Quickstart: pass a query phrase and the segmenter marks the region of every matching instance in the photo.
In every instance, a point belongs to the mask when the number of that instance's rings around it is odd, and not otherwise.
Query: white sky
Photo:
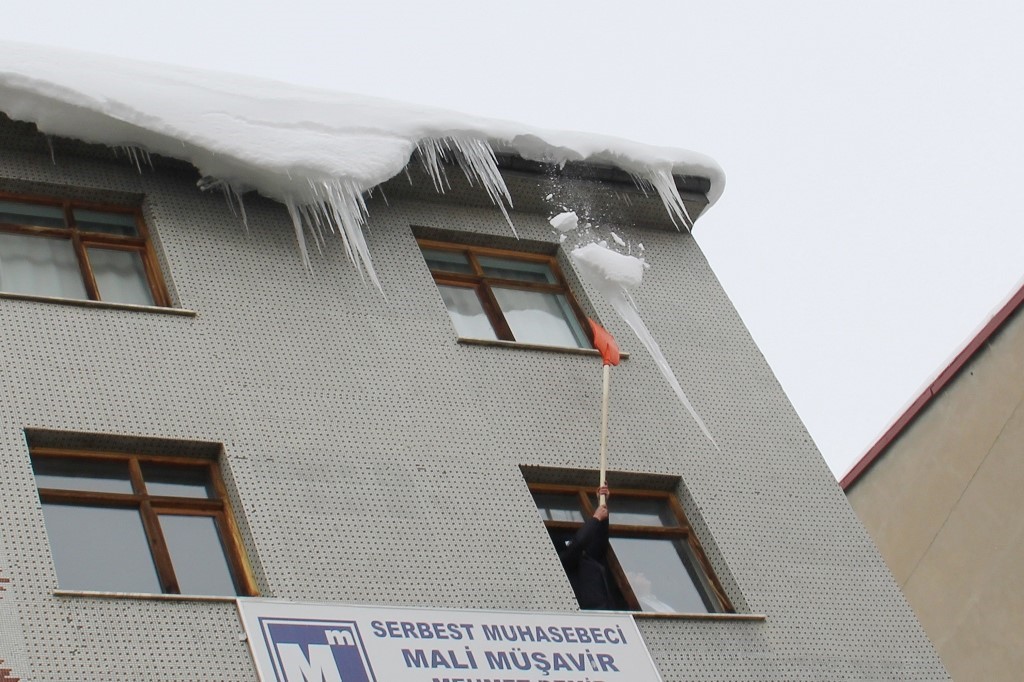
[[[1024,150],[1024,3],[806,0],[799,2],[655,0],[516,0],[512,2],[380,0],[363,2],[178,0],[164,3],[42,1],[20,4],[0,22],[0,38],[270,77],[291,82],[418,102],[547,127],[599,132],[707,153],[723,166],[729,179],[723,198],[699,223],[694,234],[837,477],[849,469],[893,419],[1015,288],[1024,274],[1024,208],[1018,198],[1024,175],[1019,158]]]

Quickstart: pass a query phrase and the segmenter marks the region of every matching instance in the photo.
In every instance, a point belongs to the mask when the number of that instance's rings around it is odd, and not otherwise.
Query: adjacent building
[[[899,418],[841,482],[851,503],[866,526],[953,678],[960,680],[1018,680],[1024,666],[1024,656],[1019,645],[1024,622],[1024,504],[1020,492],[1024,482],[1024,318],[1021,314],[1024,290],[1020,288]]]
[[[485,611],[599,622],[616,614],[581,612],[556,549],[594,510],[603,372],[585,321],[593,317],[611,331],[628,357],[611,373],[608,481],[613,489],[609,569],[620,612],[637,628],[662,680],[946,680],[946,672],[883,562],[689,232],[674,227],[657,197],[644,194],[626,174],[595,162],[548,166],[513,155],[498,156],[518,237],[483,192],[452,171],[443,195],[416,162],[368,199],[367,240],[382,290],[366,281],[337,242],[327,238],[304,265],[285,206],[247,195],[244,226],[233,200],[198,189],[195,168],[162,155],[139,167],[107,147],[41,135],[32,124],[0,119],[0,579],[0,680],[254,680],[254,638],[239,619],[240,601],[407,608],[428,625],[380,625],[379,636],[448,638],[469,630],[430,628],[449,614]],[[591,285],[581,280],[548,220],[558,191],[580,198],[632,249],[643,243],[649,266],[634,301],[716,444],[704,437],[637,338]],[[463,648],[444,648],[451,656],[406,655],[407,679],[623,679],[597,657],[570,672],[457,668]],[[333,679],[313,649],[296,644],[286,651],[294,673],[306,679]],[[708,179],[694,173],[673,179],[691,217],[707,206]]]

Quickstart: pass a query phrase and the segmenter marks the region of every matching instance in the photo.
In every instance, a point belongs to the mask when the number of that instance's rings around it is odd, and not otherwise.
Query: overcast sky
[[[0,23],[0,38],[270,77],[291,82],[423,103],[548,127],[598,132],[699,151],[716,158],[729,176],[725,195],[697,225],[696,238],[837,477],[849,469],[905,406],[1019,284],[1024,271],[1023,171],[1019,160],[1024,149],[1024,5],[1018,2],[872,1],[739,2],[522,0],[499,3],[466,0],[345,2],[182,0],[167,3],[23,2]]]

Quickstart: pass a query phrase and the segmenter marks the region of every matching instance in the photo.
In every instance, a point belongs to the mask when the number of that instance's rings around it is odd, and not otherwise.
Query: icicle
[[[303,262],[306,266],[307,270],[311,272],[311,264],[306,245],[305,238],[302,227],[302,221],[300,216],[298,207],[294,201],[290,198],[284,203],[291,218],[294,230],[300,250]]]
[[[243,226],[247,234],[249,234],[249,229],[246,209],[243,200],[242,195],[236,191],[233,192],[237,200],[240,215]]]
[[[56,165],[55,155],[55,151],[52,138],[47,134],[45,137],[49,150],[52,164]]]
[[[304,223],[313,237],[318,253],[322,256],[326,245],[323,222],[320,217],[321,212],[310,205],[305,204],[298,207],[301,217]]]
[[[630,327],[648,351],[671,388],[706,438],[720,451],[720,448],[710,432],[707,426],[689,400],[670,367],[659,345],[646,326],[637,309],[635,302],[628,294],[624,294],[620,299],[612,298],[608,301]]]
[[[498,168],[496,158],[492,148],[486,139],[470,136],[447,136],[440,138],[426,138],[420,141],[417,146],[421,162],[432,180],[436,191],[443,194],[446,185],[450,188],[443,166],[443,161],[451,158],[461,169],[471,185],[477,179],[490,199],[501,211],[513,233],[518,239],[518,234],[506,208],[512,206],[511,195]]]
[[[446,158],[445,149],[451,150],[444,139],[429,138],[420,141],[417,145],[418,155],[425,170],[432,180],[436,192],[443,194],[446,186],[450,187],[442,162]]]
[[[373,266],[363,230],[368,214],[362,192],[356,183],[349,179],[339,178],[317,181],[310,180],[310,186],[314,199],[313,207],[317,210],[321,219],[334,230],[336,228],[341,238],[347,254],[361,275],[365,273],[383,295],[383,289]]]
[[[643,261],[611,251],[597,242],[577,248],[570,252],[571,259],[582,278],[596,288],[634,333],[647,350],[672,390],[708,440],[720,451],[719,447],[707,426],[687,397],[658,344],[642,319],[639,310],[628,289],[639,286],[643,276]]]
[[[119,153],[119,150],[125,154],[129,161],[136,169],[138,173],[142,174],[142,164],[144,163],[151,169],[153,169],[152,159],[148,152],[143,148],[133,145],[121,145],[112,147],[116,157]]]
[[[383,295],[383,288],[374,268],[364,232],[368,214],[362,188],[352,179],[339,177],[322,179],[307,178],[309,189],[303,196],[290,195],[285,202],[299,246],[304,265],[311,270],[306,231],[311,235],[318,251],[323,252],[327,232],[338,234],[346,254],[361,277],[366,276]],[[448,136],[439,138],[425,138],[418,143],[417,150],[421,162],[439,194],[451,188],[444,166],[445,162],[453,162],[462,170],[471,185],[478,181],[494,204],[498,206],[514,235],[519,238],[507,209],[512,205],[511,195],[501,175],[494,152],[486,139],[469,136]],[[233,200],[237,200],[245,221],[241,196],[227,183],[211,177],[203,177],[197,184],[202,190],[219,189],[228,197],[230,207],[234,210]],[[123,149],[141,169],[140,158],[150,158],[143,151],[126,145]]]
[[[222,184],[220,188],[225,199],[225,203],[231,212],[233,217],[238,217],[238,213],[234,203],[232,199],[230,187],[226,184]]]
[[[239,217],[247,234],[249,234],[249,229],[246,212],[241,193],[230,184],[217,178],[209,176],[203,176],[197,182],[197,187],[203,191],[221,191],[225,197],[226,203],[233,216]],[[237,210],[235,205],[237,202]]]
[[[637,185],[646,196],[648,187],[657,192],[663,203],[670,218],[678,230],[680,220],[687,231],[691,232],[694,223],[689,214],[675,184],[674,177],[669,170],[661,168],[648,170],[643,176],[632,174]]]
[[[644,177],[630,173],[634,181],[634,185],[638,188],[645,197],[649,196],[649,190],[654,190],[651,185]]]
[[[456,159],[467,178],[471,183],[474,175],[478,178],[493,203],[498,206],[511,229],[514,235],[518,238],[518,234],[511,220],[505,204],[512,207],[512,201],[510,193],[498,168],[496,158],[490,145],[485,139],[469,137],[465,138],[454,137],[450,140],[454,143],[457,152]]]

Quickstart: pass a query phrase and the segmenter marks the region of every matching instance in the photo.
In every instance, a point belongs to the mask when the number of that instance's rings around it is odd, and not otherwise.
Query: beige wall
[[[898,438],[883,455],[848,491],[849,500],[875,541],[954,680],[1024,680],[1024,426],[1024,317],[1019,311]]]

